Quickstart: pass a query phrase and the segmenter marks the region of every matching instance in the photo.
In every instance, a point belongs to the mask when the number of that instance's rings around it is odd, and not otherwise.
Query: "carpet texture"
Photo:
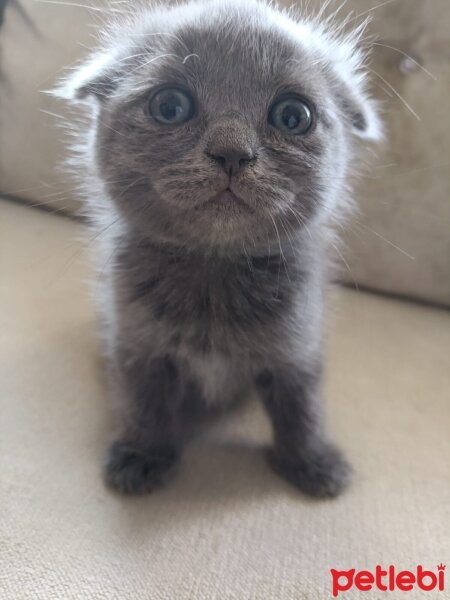
[[[101,374],[94,309],[87,281],[91,278],[81,224],[3,201],[0,205],[0,394],[1,402],[0,425],[0,597],[4,600],[317,600],[331,598],[330,568],[357,569],[393,564],[400,569],[413,569],[419,564],[434,570],[441,561],[450,569],[450,313],[346,290],[334,291],[328,338],[327,396],[330,428],[356,468],[355,485],[342,497],[333,501],[309,501],[268,469],[260,449],[271,438],[267,420],[254,400],[190,447],[175,479],[164,490],[143,498],[122,498],[104,489],[98,472],[109,431],[109,411]],[[446,592],[346,592],[340,598],[367,599],[450,598],[450,585]]]

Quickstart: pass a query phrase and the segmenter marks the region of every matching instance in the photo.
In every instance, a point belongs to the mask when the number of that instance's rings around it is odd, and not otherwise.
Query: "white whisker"
[[[437,77],[434,75],[420,63],[409,54],[397,48],[390,45],[378,42],[372,42],[372,45],[377,46],[384,47],[393,50],[407,58],[431,78],[435,81],[437,81]]]
[[[380,78],[397,97],[411,113],[419,122],[421,120],[419,116],[405,99],[386,79],[373,69],[369,67],[365,67],[376,76]]]
[[[357,14],[354,20],[356,20],[376,10],[397,0],[385,0],[385,1],[361,13]]]
[[[410,254],[392,242],[376,231],[372,229],[366,225],[361,223],[358,223],[359,226],[369,231],[376,236],[381,239],[395,249],[400,252],[407,257],[412,260],[415,260],[415,257]]]

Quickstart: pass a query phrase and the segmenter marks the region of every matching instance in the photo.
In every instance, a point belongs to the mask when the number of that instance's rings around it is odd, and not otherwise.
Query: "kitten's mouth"
[[[238,207],[241,207],[245,209],[250,212],[253,212],[246,202],[244,201],[229,188],[217,193],[208,199],[202,206],[208,206],[213,207],[219,210],[227,210]]]

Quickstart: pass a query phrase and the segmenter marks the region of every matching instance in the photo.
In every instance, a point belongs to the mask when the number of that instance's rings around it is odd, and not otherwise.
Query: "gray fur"
[[[356,47],[363,29],[346,36],[334,24],[295,18],[261,2],[232,0],[150,10],[142,6],[107,29],[101,49],[64,84],[63,94],[74,99],[91,100],[92,121],[80,150],[89,215],[97,232],[103,270],[107,269],[103,295],[106,352],[109,358],[111,387],[120,404],[120,432],[109,453],[105,469],[106,481],[123,492],[146,492],[161,484],[172,469],[198,421],[210,412],[224,409],[250,386],[257,386],[274,426],[274,446],[270,459],[276,470],[303,491],[314,496],[334,496],[348,483],[350,469],[340,454],[327,440],[321,412],[322,329],[323,295],[329,275],[328,258],[334,238],[332,223],[339,221],[349,206],[348,173],[354,158],[356,137],[377,138],[379,131],[376,113],[364,89],[364,56]],[[196,98],[197,112],[192,120],[179,126],[160,125],[145,110],[153,89],[165,84],[183,86]],[[308,100],[315,124],[304,136],[292,136],[275,129],[268,123],[268,111],[277,97],[292,92]],[[241,202],[209,202],[210,198],[229,187]],[[229,172],[228,155],[235,166],[231,178]]]

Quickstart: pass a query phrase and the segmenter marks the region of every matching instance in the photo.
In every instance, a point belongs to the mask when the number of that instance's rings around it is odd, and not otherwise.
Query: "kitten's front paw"
[[[275,450],[269,451],[269,459],[275,471],[306,494],[315,497],[334,497],[342,493],[349,484],[352,477],[352,468],[343,456],[339,449],[330,444],[325,444],[300,456],[284,456]]]
[[[104,477],[107,484],[113,488],[125,494],[138,494],[149,493],[164,483],[177,461],[178,455],[176,449],[171,446],[160,446],[144,451],[130,442],[122,441],[116,441],[109,448],[104,469]]]

